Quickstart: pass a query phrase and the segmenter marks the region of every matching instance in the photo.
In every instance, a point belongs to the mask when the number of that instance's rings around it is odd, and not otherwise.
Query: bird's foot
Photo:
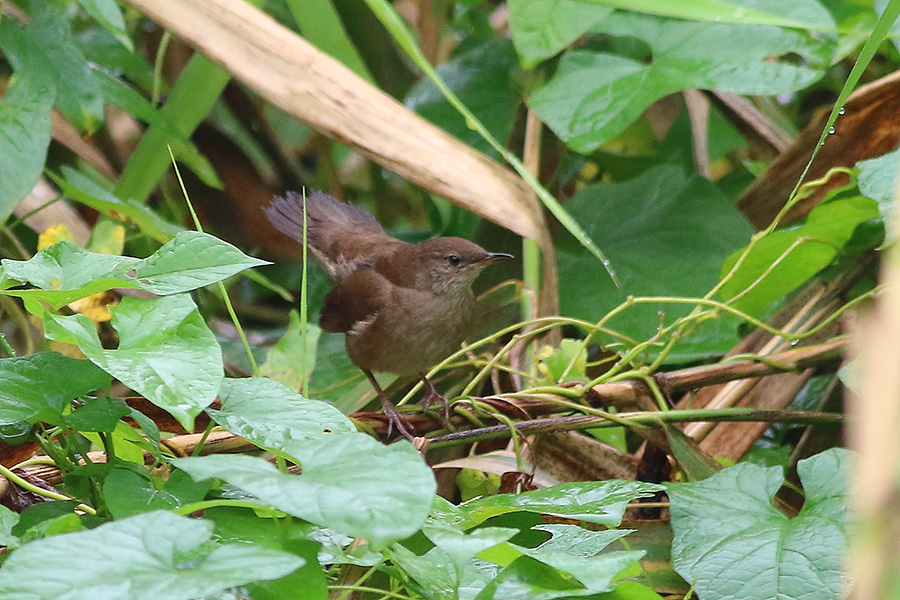
[[[384,414],[387,419],[387,438],[391,438],[394,428],[402,435],[414,445],[416,445],[416,441],[415,430],[409,422],[396,408],[382,391],[379,396]]]
[[[426,389],[426,393],[423,402],[423,411],[427,411],[431,404],[437,401],[442,403],[441,419],[441,423],[444,427],[449,423],[450,415],[450,405],[448,399],[437,391],[433,385],[423,373],[420,373],[420,378]]]
[[[415,430],[406,418],[399,412],[383,390],[372,373],[364,368],[363,372],[369,380],[375,391],[381,403],[384,415],[387,419],[387,438],[389,439],[393,432],[394,428],[416,447],[420,444],[416,441]]]

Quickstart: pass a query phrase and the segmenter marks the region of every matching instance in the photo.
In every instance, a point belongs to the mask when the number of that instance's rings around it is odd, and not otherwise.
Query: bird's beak
[[[488,253],[484,261],[493,261],[509,259],[513,259],[514,257],[513,255],[505,253]]]

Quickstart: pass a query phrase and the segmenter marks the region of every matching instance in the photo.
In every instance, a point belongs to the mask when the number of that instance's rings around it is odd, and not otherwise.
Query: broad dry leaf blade
[[[242,0],[127,0],[150,18],[186,40],[273,104],[325,134],[355,149],[360,153],[428,190],[525,237],[540,238],[540,216],[527,199],[528,190],[521,179],[497,163],[411,112],[385,93],[365,82],[335,59],[323,53],[261,11]]]

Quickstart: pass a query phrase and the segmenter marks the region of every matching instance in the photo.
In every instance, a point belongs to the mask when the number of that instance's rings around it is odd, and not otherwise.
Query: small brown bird
[[[413,440],[413,431],[375,380],[372,371],[419,376],[427,387],[426,406],[435,398],[444,402],[446,416],[447,402],[426,378],[425,371],[459,349],[471,327],[475,311],[475,298],[470,286],[482,270],[496,260],[512,258],[509,254],[487,252],[475,243],[457,237],[440,237],[414,245],[389,236],[373,216],[363,210],[315,190],[306,197],[307,247],[337,283],[326,296],[319,323],[324,331],[345,333],[346,350],[352,362],[362,370],[376,390],[389,424],[389,433],[393,425],[408,439]],[[303,243],[303,197],[289,191],[284,198],[276,197],[263,210],[277,230]]]

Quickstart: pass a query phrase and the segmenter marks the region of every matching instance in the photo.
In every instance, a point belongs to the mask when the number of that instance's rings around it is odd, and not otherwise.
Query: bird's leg
[[[423,403],[423,411],[428,409],[432,402],[436,401],[440,401],[443,407],[442,414],[442,425],[446,425],[450,417],[450,411],[449,402],[446,397],[439,393],[424,373],[419,373],[419,376],[426,389],[426,392]]]
[[[394,427],[408,440],[415,445],[415,437],[413,428],[403,415],[402,416],[380,386],[371,372],[367,370],[363,370],[377,394],[388,422],[387,437],[390,438]]]

